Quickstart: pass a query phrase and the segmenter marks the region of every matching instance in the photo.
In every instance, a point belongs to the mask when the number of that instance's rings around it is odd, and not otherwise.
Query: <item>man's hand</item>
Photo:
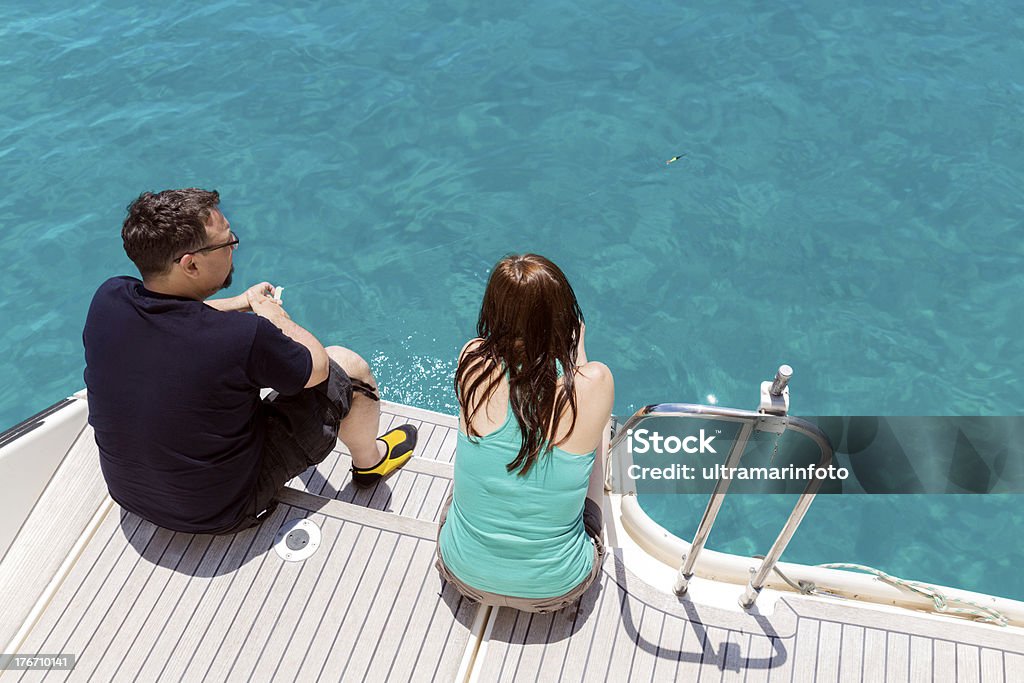
[[[229,311],[248,312],[253,311],[252,302],[254,298],[263,298],[273,293],[274,288],[269,282],[263,282],[251,287],[243,293],[233,297],[218,299],[209,299],[205,301],[206,304],[220,311]]]
[[[258,303],[266,299],[272,299],[272,295],[274,291],[274,286],[268,282],[262,282],[249,288],[240,296],[245,302],[245,308],[242,310],[256,312],[256,306],[253,305],[254,301]]]
[[[284,309],[280,301],[272,297],[273,287],[266,283],[261,284],[249,289],[246,293],[250,309],[253,313],[268,320],[284,331],[285,329],[284,321],[291,321],[290,317]],[[269,288],[269,293],[264,289],[262,294],[259,289],[263,284]]]

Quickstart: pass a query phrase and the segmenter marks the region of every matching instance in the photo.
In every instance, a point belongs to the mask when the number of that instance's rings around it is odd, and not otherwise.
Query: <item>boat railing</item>
[[[776,445],[785,431],[800,434],[811,440],[820,450],[818,464],[771,547],[757,567],[751,570],[751,577],[738,603],[749,610],[755,603],[770,574],[804,518],[824,480],[817,475],[832,463],[833,448],[829,439],[817,426],[803,419],[788,415],[789,397],[788,382],[793,372],[789,366],[783,364],[773,381],[762,382],[760,407],[755,411],[696,404],[668,403],[649,405],[638,410],[624,422],[614,421],[609,454],[618,453],[625,441],[640,424],[653,418],[710,419],[737,424],[738,429],[709,499],[689,549],[680,559],[680,565],[674,588],[677,595],[686,594],[698,560],[708,540],[732,481],[731,473],[736,471],[754,435],[761,432],[776,435]],[[621,468],[609,467],[617,472],[620,484],[629,480],[622,475]]]

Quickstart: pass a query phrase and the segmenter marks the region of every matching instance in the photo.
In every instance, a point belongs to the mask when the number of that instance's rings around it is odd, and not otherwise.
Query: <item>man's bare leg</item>
[[[380,416],[380,401],[373,401],[359,392],[354,392],[349,414],[339,423],[338,437],[348,448],[352,456],[354,466],[358,468],[371,468],[382,460],[386,453],[385,444],[377,439]],[[352,378],[377,387],[376,380],[368,364],[361,356],[346,348],[338,346],[330,346],[325,348],[330,357]]]

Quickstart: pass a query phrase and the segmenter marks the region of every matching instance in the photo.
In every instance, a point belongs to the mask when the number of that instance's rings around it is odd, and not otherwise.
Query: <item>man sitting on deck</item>
[[[292,321],[266,281],[233,298],[206,299],[231,284],[233,253],[240,243],[219,207],[219,193],[194,188],[141,194],[129,207],[122,231],[125,250],[143,278],[115,277],[102,284],[93,298],[83,334],[90,423],[94,428],[103,473],[111,496],[125,509],[170,530],[194,533],[234,533],[260,523],[274,507],[274,496],[287,481],[324,460],[340,438],[352,452],[354,485],[371,486],[409,460],[416,442],[416,428],[405,424],[376,439],[380,407],[374,377],[365,359],[343,347],[323,347],[313,335]],[[261,401],[259,391],[268,386],[280,394],[274,401]]]

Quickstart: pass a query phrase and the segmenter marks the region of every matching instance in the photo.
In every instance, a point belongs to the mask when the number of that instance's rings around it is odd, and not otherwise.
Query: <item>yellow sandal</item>
[[[372,486],[404,465],[412,456],[417,440],[417,428],[406,423],[388,432],[377,439],[385,444],[386,452],[381,461],[372,467],[368,468],[362,468],[352,467],[352,480],[354,485],[363,488]]]

